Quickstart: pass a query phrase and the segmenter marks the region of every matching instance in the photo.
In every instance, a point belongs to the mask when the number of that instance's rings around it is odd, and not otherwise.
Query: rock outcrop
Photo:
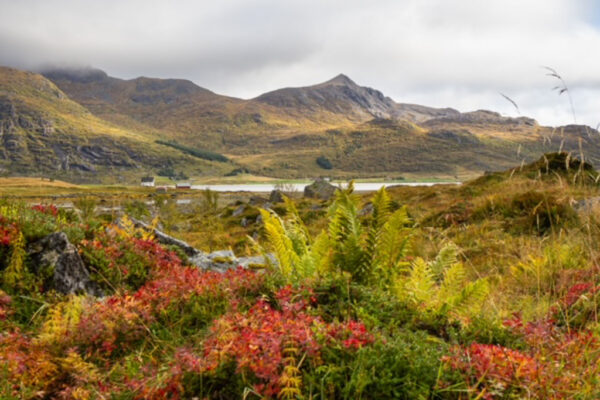
[[[280,203],[284,201],[284,195],[282,191],[277,189],[274,190],[270,192],[269,201],[272,203]]]
[[[331,184],[323,179],[319,179],[304,188],[304,197],[310,198],[314,198],[324,200],[328,200],[332,198],[335,193],[338,189],[337,187]]]
[[[90,279],[90,275],[75,246],[69,242],[67,235],[63,232],[55,232],[29,245],[27,251],[34,273],[46,273],[52,271],[45,283],[47,290],[54,290],[62,294],[85,293],[101,297],[102,293],[95,283]]]
[[[246,268],[256,268],[270,264],[275,264],[277,259],[272,255],[268,255],[269,261],[262,256],[246,257],[237,257],[232,250],[220,250],[209,253],[196,249],[184,241],[175,238],[157,229],[153,229],[154,236],[159,243],[166,245],[175,246],[181,249],[188,257],[190,263],[200,268],[207,270],[211,270],[223,273],[230,269],[240,266]],[[141,227],[149,230],[153,228],[141,221],[131,218],[132,221],[136,227]]]

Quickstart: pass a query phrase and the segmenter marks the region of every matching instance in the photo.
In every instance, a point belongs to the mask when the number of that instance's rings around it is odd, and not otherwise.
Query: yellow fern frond
[[[465,285],[466,277],[466,272],[462,263],[455,263],[443,272],[443,279],[440,285],[438,297],[441,302],[452,302],[451,299],[461,295],[462,290]]]
[[[283,224],[280,218],[266,210],[261,209],[260,212],[263,219],[264,226],[268,242],[278,261],[280,270],[283,276],[288,277],[292,276],[298,263],[299,259],[298,255],[294,251],[293,244],[291,240],[287,235]]]
[[[429,265],[421,258],[417,258],[412,264],[412,265],[409,275],[403,285],[403,294],[407,300],[415,303],[416,304],[423,304],[427,306],[433,295],[433,289],[435,284],[433,272],[431,270]]]
[[[38,341],[46,345],[51,345],[60,344],[67,333],[76,328],[79,322],[83,309],[85,297],[74,295],[69,297],[66,301],[56,304],[51,308],[38,336]]]
[[[24,263],[26,254],[25,245],[25,240],[23,235],[20,231],[12,244],[12,251],[9,263],[8,265],[2,273],[2,280],[5,285],[11,288],[19,290],[28,290],[31,285],[31,277]]]
[[[443,277],[445,270],[449,268],[458,262],[458,247],[453,243],[448,243],[440,250],[434,261],[430,263],[431,268],[435,275],[437,281],[439,281]]]

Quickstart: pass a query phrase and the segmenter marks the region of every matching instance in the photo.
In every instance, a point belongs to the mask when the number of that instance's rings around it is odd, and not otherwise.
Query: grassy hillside
[[[169,166],[195,174],[219,174],[232,168],[187,155],[182,152],[156,144],[152,131],[131,129],[104,121],[71,99],[51,82],[40,75],[7,68],[0,68],[0,167],[5,175],[40,175],[75,180],[102,182],[107,181],[133,181],[135,177],[155,171]]]
[[[489,111],[462,113],[452,109],[438,109],[410,104],[398,104],[375,89],[359,86],[344,75],[314,86],[275,90],[248,101],[219,95],[199,87],[188,81],[142,78],[127,80],[112,78],[97,70],[56,70],[45,72],[59,87],[98,116],[120,125],[147,132],[165,141],[173,140],[195,148],[222,153],[255,174],[288,178],[324,175],[339,177],[362,177],[411,176],[470,177],[487,170],[500,170],[514,164],[533,161],[545,152],[563,150],[579,154],[584,150],[584,156],[595,164],[600,163],[600,137],[595,130],[581,126],[571,126],[555,130],[540,126],[530,118],[508,118]],[[320,167],[315,161],[320,158],[328,159],[331,169]]]

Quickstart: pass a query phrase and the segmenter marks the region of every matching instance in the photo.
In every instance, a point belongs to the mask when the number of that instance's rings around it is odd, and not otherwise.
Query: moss
[[[233,263],[233,259],[230,257],[215,257],[211,259],[213,262],[218,263],[226,264]]]
[[[251,263],[249,264],[248,265],[248,269],[254,270],[258,270],[265,269],[268,267],[266,264],[260,263]]]

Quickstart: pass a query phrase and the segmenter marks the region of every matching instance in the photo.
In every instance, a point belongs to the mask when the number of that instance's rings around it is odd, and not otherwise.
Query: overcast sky
[[[436,106],[449,106],[465,111],[483,108],[514,116],[518,115],[513,106],[498,94],[505,93],[517,102],[522,114],[553,125],[574,123],[567,95],[550,91],[558,82],[545,75],[542,65],[552,66],[563,76],[569,86],[578,122],[596,126],[600,121],[600,0],[303,0],[221,0],[199,1],[108,0],[96,1],[55,0],[0,0],[0,64],[36,70],[43,65],[95,66],[116,77],[131,78],[139,76],[185,78],[221,94],[249,98],[280,87],[309,85],[327,80],[342,72],[359,84],[376,88],[397,101]]]

